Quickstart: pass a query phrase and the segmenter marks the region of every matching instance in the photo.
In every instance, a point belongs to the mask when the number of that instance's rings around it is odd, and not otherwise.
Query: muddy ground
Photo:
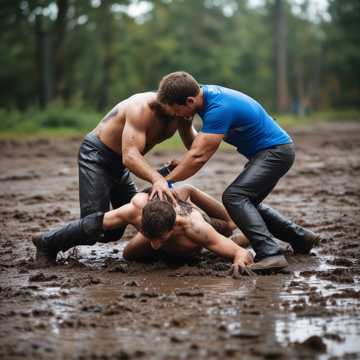
[[[121,255],[125,242],[135,232],[129,228],[124,239],[116,243],[77,248],[62,255],[58,265],[47,269],[33,269],[34,249],[30,240],[34,234],[60,225],[78,217],[78,193],[76,155],[81,139],[16,141],[2,141],[0,155],[0,230],[0,359],[221,359],[226,358],[265,359],[356,359],[360,358],[360,138],[360,123],[339,123],[297,128],[292,134],[297,144],[297,159],[292,169],[266,201],[300,224],[326,236],[319,247],[313,250],[311,256],[297,256],[289,258],[290,266],[282,273],[235,280],[227,276],[228,263],[207,253],[187,264],[169,264],[162,262],[141,265],[125,262]],[[219,153],[189,182],[220,199],[223,190],[242,168],[245,160],[235,152]],[[155,166],[181,154],[158,153],[155,149],[148,159]]]

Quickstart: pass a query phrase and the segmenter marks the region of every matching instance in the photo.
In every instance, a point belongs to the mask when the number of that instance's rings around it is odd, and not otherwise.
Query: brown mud
[[[360,359],[360,123],[335,123],[301,128],[291,132],[297,144],[297,158],[294,166],[269,197],[267,202],[300,224],[324,235],[326,239],[308,256],[289,257],[290,267],[281,273],[234,280],[226,275],[230,264],[208,253],[188,263],[158,262],[141,265],[123,261],[121,255],[125,242],[135,232],[129,228],[124,239],[118,242],[78,248],[63,254],[57,266],[46,269],[35,269],[33,265],[34,250],[30,238],[35,234],[78,217],[78,194],[76,156],[81,139],[17,141],[1,141],[0,162],[1,166],[0,183],[0,359],[221,359],[225,358],[258,359]],[[217,154],[190,182],[220,199],[222,191],[237,175],[245,161],[233,151]],[[156,150],[147,158],[155,166],[182,154],[167,154]]]

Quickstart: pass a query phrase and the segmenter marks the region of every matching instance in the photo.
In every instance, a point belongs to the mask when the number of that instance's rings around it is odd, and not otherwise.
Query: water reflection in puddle
[[[346,353],[360,353],[360,345],[359,338],[360,334],[359,319],[355,319],[348,317],[324,318],[299,319],[293,314],[285,320],[276,320],[275,325],[276,338],[281,343],[286,345],[293,342],[302,342],[314,335],[321,336],[323,341],[327,346],[327,353],[332,355],[339,356],[343,355]],[[320,359],[324,359],[328,358],[328,355],[323,355],[318,358]]]
[[[76,312],[76,305],[84,299],[105,306],[114,301],[120,299],[130,304],[135,299],[124,299],[124,279],[128,282],[135,281],[139,286],[126,288],[129,293],[156,292],[159,300],[163,296],[174,296],[178,291],[185,290],[200,291],[204,293],[204,315],[218,319],[226,325],[227,332],[233,336],[261,337],[272,338],[284,346],[297,342],[302,342],[314,335],[321,336],[327,347],[327,354],[341,356],[347,353],[360,353],[360,319],[357,317],[341,316],[341,308],[350,307],[356,311],[360,306],[359,300],[351,298],[337,299],[334,304],[326,303],[323,310],[334,311],[334,315],[315,315],[304,317],[294,312],[294,305],[301,300],[306,308],[311,307],[310,295],[315,293],[330,300],[332,295],[347,289],[359,290],[358,280],[353,284],[341,284],[321,279],[315,275],[301,276],[302,271],[325,271],[333,268],[326,263],[326,259],[317,257],[291,261],[290,273],[273,276],[244,277],[238,281],[228,277],[184,276],[173,276],[170,270],[152,271],[143,275],[129,276],[109,276],[108,283],[77,289],[70,302],[56,300],[54,304],[54,312],[65,320]],[[77,338],[90,345],[94,335],[98,338],[104,348],[113,341],[124,342],[131,342],[131,337],[136,335],[136,330],[118,325],[110,329],[101,329],[77,333]],[[52,332],[66,341],[70,341],[74,330],[70,329],[59,329],[58,323],[53,322]],[[161,337],[155,328],[146,330],[156,344],[161,346]],[[46,288],[49,296],[59,292],[59,288]],[[255,306],[255,310],[247,309],[241,306],[245,302]],[[319,359],[326,359],[330,355],[321,355]],[[284,308],[284,302],[288,302],[291,306]],[[178,329],[179,337],[188,335],[187,333],[181,334]],[[101,250],[97,254],[106,257]],[[117,254],[113,254],[114,259],[119,258]],[[196,303],[197,298],[189,300]],[[139,329],[139,338],[143,330]],[[101,265],[101,260],[95,266]],[[182,299],[177,300],[181,303]]]

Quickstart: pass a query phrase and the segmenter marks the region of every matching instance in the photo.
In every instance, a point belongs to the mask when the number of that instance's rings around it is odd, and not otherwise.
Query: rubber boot
[[[39,266],[44,266],[56,263],[56,258],[59,251],[65,251],[77,245],[92,245],[101,239],[101,235],[104,233],[102,228],[104,213],[102,212],[96,212],[98,213],[91,214],[79,220],[76,220],[69,223],[60,228],[48,232],[43,235],[34,237],[32,240],[37,249],[36,254],[36,261]]]
[[[265,222],[267,227],[272,234],[277,238],[288,243],[292,246],[294,253],[309,254],[310,250],[320,241],[320,235],[316,234],[309,230],[302,227],[283,217],[279,212],[268,206],[261,204],[258,206],[258,210]]]

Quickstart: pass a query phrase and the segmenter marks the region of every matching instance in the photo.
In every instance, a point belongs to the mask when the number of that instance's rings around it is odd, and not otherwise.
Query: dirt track
[[[225,358],[258,359],[337,358],[360,359],[360,225],[360,123],[338,123],[298,129],[292,133],[297,145],[297,159],[291,171],[278,185],[266,202],[303,225],[328,237],[310,256],[289,257],[290,267],[281,274],[234,280],[226,275],[229,264],[206,253],[197,261],[187,264],[167,264],[160,262],[144,265],[127,263],[120,257],[124,242],[78,248],[65,254],[59,265],[49,269],[33,269],[34,249],[30,241],[33,234],[57,226],[78,216],[78,207],[76,155],[80,139],[65,140],[5,141],[1,141],[0,208],[1,216],[0,263],[0,359],[126,359],[131,358],[158,359],[220,359]],[[224,188],[238,173],[245,161],[234,152],[217,154],[203,170],[192,179],[191,183],[219,198]],[[159,153],[155,150],[149,158],[154,167],[180,154]],[[125,240],[134,232],[129,227]]]

